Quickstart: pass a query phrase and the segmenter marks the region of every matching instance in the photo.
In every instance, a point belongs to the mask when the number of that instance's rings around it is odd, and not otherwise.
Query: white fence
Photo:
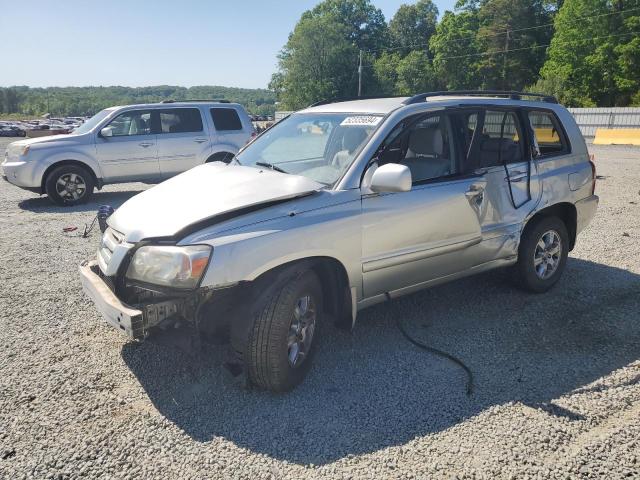
[[[585,137],[593,137],[597,128],[640,128],[640,107],[613,107],[611,108],[569,108],[582,132]],[[279,111],[275,113],[275,122],[280,120],[293,112],[289,111]]]
[[[636,107],[613,107],[611,108],[569,108],[582,132],[585,137],[593,137],[597,128],[640,128],[640,108]]]

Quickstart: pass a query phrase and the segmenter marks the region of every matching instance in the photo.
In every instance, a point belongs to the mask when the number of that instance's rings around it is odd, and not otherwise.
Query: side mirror
[[[105,127],[100,130],[100,136],[103,137],[112,137],[113,135],[113,131],[111,127]]]
[[[388,192],[406,192],[411,190],[412,182],[411,172],[407,166],[393,163],[389,163],[378,167],[373,174],[371,179],[370,190],[377,193]]]

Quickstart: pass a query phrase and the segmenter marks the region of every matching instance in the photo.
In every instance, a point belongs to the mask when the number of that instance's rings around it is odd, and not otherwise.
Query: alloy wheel
[[[60,176],[56,182],[56,191],[60,197],[66,200],[78,200],[84,196],[86,192],[86,182],[81,175],[74,173],[65,173]]]
[[[315,329],[317,313],[313,298],[309,295],[304,295],[297,300],[294,309],[287,339],[288,355],[289,364],[293,367],[298,367],[305,359],[309,353]]]
[[[538,278],[545,280],[549,278],[555,273],[559,266],[562,254],[562,244],[560,236],[555,230],[549,230],[542,235],[536,245],[534,252],[534,267]]]

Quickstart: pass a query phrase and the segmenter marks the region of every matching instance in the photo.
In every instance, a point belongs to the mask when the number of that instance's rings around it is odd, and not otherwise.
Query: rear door
[[[364,295],[371,298],[389,292],[392,296],[402,290],[467,269],[475,263],[472,247],[482,241],[480,218],[484,196],[485,181],[482,175],[465,174],[460,143],[453,129],[451,115],[441,112],[406,120],[391,133],[385,154],[379,155],[377,164],[392,162],[406,165],[412,173],[412,188],[409,192],[374,194],[363,193],[362,202],[362,262]]]
[[[157,151],[157,137],[153,128],[152,111],[140,109],[123,112],[117,116],[105,127],[111,130],[112,136],[103,136],[99,133],[96,139],[96,152],[104,180],[108,182],[114,182],[148,180],[154,181],[160,179]]]
[[[158,156],[161,174],[163,178],[168,178],[185,171],[197,165],[204,163],[210,152],[210,134],[205,130],[200,109],[195,107],[178,107],[157,110],[153,111],[157,115],[158,129]]]
[[[509,236],[518,235],[522,223],[536,202],[540,192],[536,165],[532,161],[528,129],[524,120],[524,113],[516,109],[489,108],[478,110],[477,114],[470,122],[475,123],[478,131],[470,148],[470,162],[476,166],[476,173],[483,175],[486,180],[486,213],[482,221],[483,241],[497,240],[492,243],[497,247],[504,248],[506,240]],[[483,252],[488,256],[484,260],[488,260],[510,254],[508,249],[494,251],[486,247]]]
[[[214,143],[218,145],[213,148],[219,151],[228,151],[231,149],[225,149],[224,145],[232,146],[234,154],[247,143],[251,136],[252,130],[248,117],[246,121],[247,125],[244,124],[237,110],[232,107],[214,107],[209,109],[214,126],[216,138]]]

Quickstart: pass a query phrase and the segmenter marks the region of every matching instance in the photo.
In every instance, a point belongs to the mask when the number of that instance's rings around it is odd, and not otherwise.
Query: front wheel
[[[518,255],[518,261],[515,267],[516,279],[520,286],[525,289],[537,293],[547,292],[560,278],[565,267],[569,249],[569,240],[566,225],[562,220],[556,217],[543,217],[525,229],[520,245]]]
[[[275,392],[289,391],[302,382],[309,369],[313,355],[322,311],[322,290],[317,276],[311,271],[294,274],[283,285],[275,287],[263,302],[256,316],[250,335],[245,361],[250,382],[256,385]]]
[[[45,190],[50,200],[58,205],[67,206],[71,206],[83,203],[89,199],[93,193],[94,187],[94,182],[93,177],[87,169],[76,165],[63,165],[52,170],[47,177],[45,184]]]

